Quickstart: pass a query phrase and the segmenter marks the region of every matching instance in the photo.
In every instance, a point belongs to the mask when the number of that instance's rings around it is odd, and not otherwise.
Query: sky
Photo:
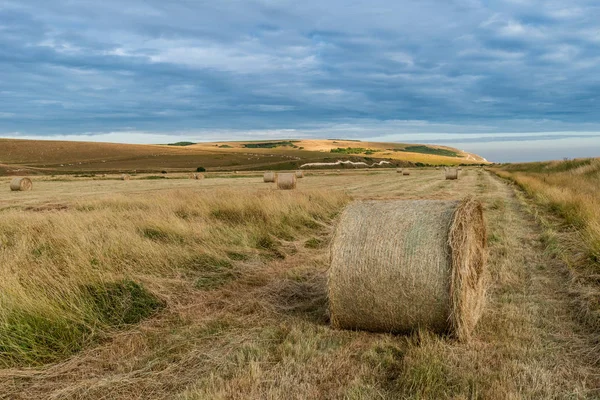
[[[442,144],[477,153],[493,161],[527,161],[600,155],[600,2],[596,0],[551,0],[372,0],[368,1],[316,0],[128,0],[79,1],[75,0],[0,0],[0,137],[108,141],[132,143],[162,143],[184,140],[199,141],[286,138],[342,138]]]

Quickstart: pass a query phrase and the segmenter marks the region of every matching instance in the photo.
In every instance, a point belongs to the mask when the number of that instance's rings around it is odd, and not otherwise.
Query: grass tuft
[[[139,284],[130,280],[125,280],[117,282],[100,283],[93,285],[85,285],[82,289],[83,299],[85,303],[89,304],[92,317],[95,320],[112,327],[121,327],[125,325],[134,324],[146,319],[165,306],[164,302],[159,300]]]

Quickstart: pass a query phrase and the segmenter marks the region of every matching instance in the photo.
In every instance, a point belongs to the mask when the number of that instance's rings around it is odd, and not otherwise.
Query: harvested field
[[[63,324],[79,323],[80,330],[69,330],[76,348],[55,346],[37,353],[7,346],[15,338],[0,327],[0,398],[13,399],[254,399],[346,398],[351,399],[498,399],[599,398],[600,368],[595,350],[598,334],[580,322],[578,304],[572,301],[565,262],[548,252],[543,230],[529,210],[530,204],[518,191],[487,171],[463,168],[459,181],[446,181],[440,171],[425,169],[399,179],[395,170],[310,172],[294,191],[281,191],[263,183],[263,173],[209,174],[201,182],[189,179],[189,172],[164,179],[143,179],[139,174],[124,184],[117,173],[101,179],[64,177],[36,177],[34,191],[16,193],[8,191],[9,178],[0,178],[0,224],[0,290],[1,303],[30,314],[0,311],[3,326],[19,326],[22,338],[32,334],[28,327],[59,317]],[[483,203],[489,244],[489,280],[486,306],[469,343],[423,330],[404,335],[331,329],[327,313],[326,274],[329,264],[328,245],[340,211],[353,199],[453,200],[471,194]],[[147,306],[131,320],[124,313],[115,325],[112,315],[97,314],[105,308],[85,308],[88,298],[98,299],[99,288],[141,300]],[[57,345],[65,344],[60,335],[54,337]],[[40,289],[31,293],[22,288],[33,286]]]

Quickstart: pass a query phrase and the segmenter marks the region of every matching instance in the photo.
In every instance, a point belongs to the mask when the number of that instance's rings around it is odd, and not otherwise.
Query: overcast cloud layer
[[[411,1],[271,0],[167,1],[159,0],[45,1],[0,1],[0,136],[149,142],[284,137],[337,137],[442,143],[474,151],[499,161],[600,155],[600,103],[600,5],[597,0],[550,1],[528,0],[431,0]]]

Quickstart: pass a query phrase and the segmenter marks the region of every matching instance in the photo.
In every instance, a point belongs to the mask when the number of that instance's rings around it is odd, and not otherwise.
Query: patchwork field
[[[334,140],[295,140],[251,142],[227,142],[190,144],[185,142],[174,145],[136,145],[128,144],[33,140],[0,139],[0,175],[37,174],[64,174],[132,172],[172,172],[195,171],[199,166],[211,171],[224,171],[270,169],[281,170],[294,169],[306,163],[325,162],[334,162],[338,160],[348,160],[371,163],[385,159],[397,166],[409,166],[419,163],[436,165],[487,164],[486,160],[476,155],[447,147],[428,145],[417,145]]]
[[[308,171],[295,191],[278,191],[272,183],[262,183],[262,173],[207,173],[204,180],[190,180],[187,174],[139,175],[122,182],[116,174],[95,178],[56,175],[35,177],[32,192],[9,192],[7,176],[0,182],[0,236],[0,399],[296,399],[319,398],[374,399],[599,399],[600,367],[598,332],[589,313],[581,312],[591,286],[573,286],[570,260],[560,255],[574,249],[571,245],[556,253],[545,221],[560,223],[551,209],[495,174],[519,179],[515,171],[486,170],[474,167],[462,169],[458,181],[445,180],[441,169],[412,169],[409,177],[389,170]],[[329,240],[340,212],[348,202],[364,199],[459,199],[470,194],[483,201],[489,242],[487,306],[470,342],[461,342],[421,330],[404,336],[330,329],[327,309],[326,280]]]

